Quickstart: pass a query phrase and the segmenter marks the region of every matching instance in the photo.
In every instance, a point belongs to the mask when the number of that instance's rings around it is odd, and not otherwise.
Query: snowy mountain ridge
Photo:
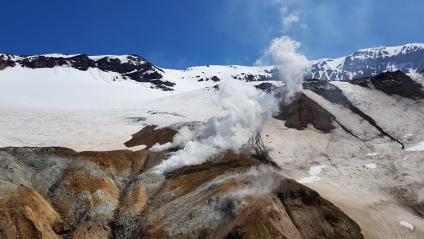
[[[351,55],[334,59],[323,59],[312,61],[309,69],[305,74],[305,79],[334,80],[350,80],[373,76],[386,71],[393,71],[400,70],[403,72],[415,71],[420,72],[424,69],[424,43],[415,43],[400,46],[388,47],[382,47],[362,49],[355,52]]]
[[[35,69],[46,69],[46,74],[50,74],[48,69],[68,68],[89,73],[88,78],[93,74],[103,76],[107,82],[132,81],[145,87],[164,91],[183,92],[190,90],[212,86],[224,79],[236,79],[248,82],[277,80],[278,69],[274,66],[249,66],[227,65],[212,65],[192,67],[182,70],[160,68],[142,57],[137,55],[112,55],[90,56],[83,54],[66,55],[62,54],[48,54],[28,56],[20,56],[0,53],[0,76],[11,69],[15,68],[15,72],[22,68]],[[311,61],[311,65],[305,74],[305,79],[316,79],[326,81],[339,80],[343,81],[374,76],[383,72],[400,70],[404,72],[422,72],[424,68],[424,42],[399,46],[371,48],[359,50],[348,56],[335,59],[323,59]]]
[[[48,54],[28,56],[17,56],[4,53],[0,53],[0,71],[9,68],[19,67],[35,69],[64,67],[73,68],[82,71],[86,71],[90,69],[97,69],[103,72],[119,73],[113,79],[104,79],[108,81],[131,80],[142,83],[150,83],[151,88],[167,91],[194,89],[201,87],[210,86],[223,79],[230,78],[248,81],[259,81],[272,80],[272,72],[273,66],[258,67],[254,66],[243,66],[231,65],[227,66],[209,65],[205,66],[191,67],[184,70],[167,69],[163,69],[156,66],[142,57],[137,55],[111,55],[89,56],[82,54],[64,55],[66,54]]]

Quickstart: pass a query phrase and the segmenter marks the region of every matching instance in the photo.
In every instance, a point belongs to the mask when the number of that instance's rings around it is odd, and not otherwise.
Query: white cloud
[[[287,31],[291,29],[293,25],[300,22],[300,19],[298,14],[297,14],[292,13],[288,15],[283,17],[283,25],[284,31]]]
[[[281,36],[283,37],[276,38],[272,41],[270,47],[266,49],[262,57],[259,58],[256,62],[257,65],[264,65],[272,63],[276,65],[278,69],[279,73],[279,79],[285,83],[284,94],[284,99],[289,102],[296,94],[302,90],[302,84],[304,73],[309,65],[309,60],[305,56],[298,52],[301,45],[300,42],[294,40],[288,36]]]

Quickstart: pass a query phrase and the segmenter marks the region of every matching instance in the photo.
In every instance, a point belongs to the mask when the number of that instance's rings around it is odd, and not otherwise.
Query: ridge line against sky
[[[88,0],[61,1],[49,0],[40,1],[22,0],[20,1],[2,1],[2,17],[9,20],[3,27],[3,33],[0,39],[0,52],[25,55],[48,53],[84,53],[90,55],[119,54],[139,54],[161,67],[174,68],[184,68],[195,65],[226,64],[253,65],[260,57],[274,39],[283,35],[289,35],[294,39],[302,43],[300,50],[310,59],[327,58],[334,58],[347,55],[358,49],[382,46],[392,46],[415,42],[424,42],[424,30],[420,16],[424,1],[416,0],[403,1],[395,0],[320,0],[218,0],[142,1],[130,0],[118,3],[112,0]]]

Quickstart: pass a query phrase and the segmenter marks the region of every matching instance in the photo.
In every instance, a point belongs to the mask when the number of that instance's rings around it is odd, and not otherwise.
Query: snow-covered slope
[[[160,68],[142,57],[135,55],[108,55],[98,56],[51,54],[28,56],[19,56],[0,53],[0,106],[5,107],[55,108],[63,109],[70,108],[96,109],[103,108],[130,108],[137,107],[140,103],[171,95],[182,93],[213,86],[223,80],[228,79],[236,79],[248,82],[259,82],[277,80],[278,73],[275,66],[239,66],[235,65],[221,66],[213,65],[193,67],[182,70]],[[410,72],[420,78],[419,72],[424,71],[424,44],[409,44],[404,46],[372,48],[360,50],[346,57],[313,61],[305,75],[305,79],[334,80],[348,80],[373,76],[382,72],[398,70],[405,72]]]
[[[225,79],[236,79],[248,82],[272,80],[272,67],[238,66],[234,65],[226,66],[206,66],[194,67],[183,70],[167,69],[161,69],[138,55],[123,55],[119,56],[109,55],[98,56],[51,54],[31,56],[18,56],[0,53],[0,107],[11,107],[73,109],[131,108],[139,106],[140,102],[144,102],[167,96],[213,86]]]
[[[45,68],[33,69],[18,66],[16,67],[7,68],[0,72],[0,107],[13,109],[24,108],[59,109],[102,109],[133,108],[138,106],[143,102],[167,96],[172,93],[151,87],[150,83],[145,83],[133,81],[125,80],[118,73],[101,71],[95,68],[91,68],[86,71],[82,71],[68,67]]]
[[[335,59],[322,59],[313,61],[305,76],[306,79],[333,80],[348,80],[374,76],[382,72],[400,70],[403,72],[415,71],[420,72],[424,69],[424,44],[420,43],[391,47],[382,47],[365,49],[359,50],[348,56]]]
[[[164,69],[163,78],[176,84],[174,89],[178,91],[184,91],[197,88],[213,86],[223,80],[228,79],[235,79],[248,82],[265,81],[269,81],[273,80],[273,66],[265,66],[261,67],[257,66],[247,66],[231,65],[227,66],[221,65],[209,65],[207,66],[203,66],[191,67],[184,70]]]
[[[91,69],[96,69],[103,72],[115,73],[114,75],[105,80],[110,81],[122,79],[132,80],[138,82],[147,83],[152,88],[160,89],[164,91],[171,91],[181,89],[194,89],[212,85],[226,78],[237,79],[247,81],[263,81],[272,79],[272,66],[266,67],[253,67],[231,65],[227,66],[201,66],[188,68],[184,70],[162,69],[156,66],[142,57],[135,55],[104,55],[100,56],[74,55],[51,54],[28,56],[18,56],[0,53],[0,71],[3,70],[17,67],[31,69],[41,69],[60,68],[65,69],[69,68],[82,71],[87,71]]]
[[[188,68],[184,70],[166,69],[159,68],[144,58],[137,55],[115,55],[89,56],[82,54],[71,55],[57,54],[49,54],[29,56],[19,56],[0,53],[0,75],[3,79],[0,84],[4,90],[10,91],[3,86],[8,84],[8,80],[25,87],[26,82],[21,81],[23,77],[16,77],[10,74],[22,74],[18,71],[25,71],[27,80],[37,82],[38,87],[46,87],[38,77],[54,78],[56,74],[66,74],[71,69],[85,73],[81,73],[86,79],[96,80],[100,78],[93,76],[92,72],[99,72],[104,80],[113,86],[121,83],[114,84],[115,81],[121,82],[126,80],[141,83],[143,87],[178,93],[211,86],[224,79],[237,79],[245,81],[268,81],[277,79],[275,66],[239,66],[235,65],[221,66],[201,66]],[[305,79],[334,80],[348,80],[373,76],[386,71],[400,70],[404,72],[422,72],[424,68],[424,44],[408,44],[402,46],[373,48],[359,50],[348,56],[335,59],[324,59],[312,61],[311,66],[305,74]],[[115,94],[126,94],[124,90],[120,90],[118,86]],[[44,69],[44,76],[39,74],[39,69]],[[78,87],[76,79],[75,87]],[[142,90],[140,94],[144,94]]]
[[[424,186],[422,178],[423,167],[424,115],[424,89],[417,84],[422,84],[422,76],[416,73],[412,75],[414,79],[407,78],[400,71],[366,79],[341,82],[310,81],[306,83],[302,98],[288,110],[286,119],[275,118],[265,122],[262,133],[262,140],[272,159],[281,169],[284,175],[306,184],[331,201],[359,224],[366,238],[424,238]],[[41,61],[36,60],[21,64],[24,58],[4,55],[3,62],[5,66],[0,72],[0,146],[64,146],[79,150],[105,150],[128,149],[123,143],[144,126],[154,124],[163,127],[184,123],[203,122],[224,112],[218,102],[219,95],[213,86],[218,83],[218,79],[237,78],[259,80],[269,79],[260,76],[272,77],[272,67],[209,66],[190,68],[184,71],[153,67],[147,72],[161,74],[156,78],[133,78],[131,67],[141,67],[126,56],[81,57],[96,65],[88,67],[74,61],[76,56],[63,56],[49,55]],[[99,59],[105,59],[103,65],[99,68]],[[414,229],[406,228],[402,225],[412,225]],[[33,109],[25,109],[17,106],[27,106]],[[107,64],[119,60],[120,64]],[[127,68],[120,68],[122,63]],[[248,84],[259,84],[254,81]],[[51,107],[60,109],[46,109]]]

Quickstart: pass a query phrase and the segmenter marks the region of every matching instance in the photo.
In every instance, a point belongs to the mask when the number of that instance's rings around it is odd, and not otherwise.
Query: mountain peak
[[[403,72],[416,71],[420,71],[424,70],[424,43],[413,43],[404,45],[389,47],[384,46],[372,48],[361,49],[356,51],[350,55],[334,59],[323,59],[312,61],[311,67],[308,70],[305,75],[305,79],[334,80],[349,80],[367,77],[371,77],[383,72],[399,70]]]

